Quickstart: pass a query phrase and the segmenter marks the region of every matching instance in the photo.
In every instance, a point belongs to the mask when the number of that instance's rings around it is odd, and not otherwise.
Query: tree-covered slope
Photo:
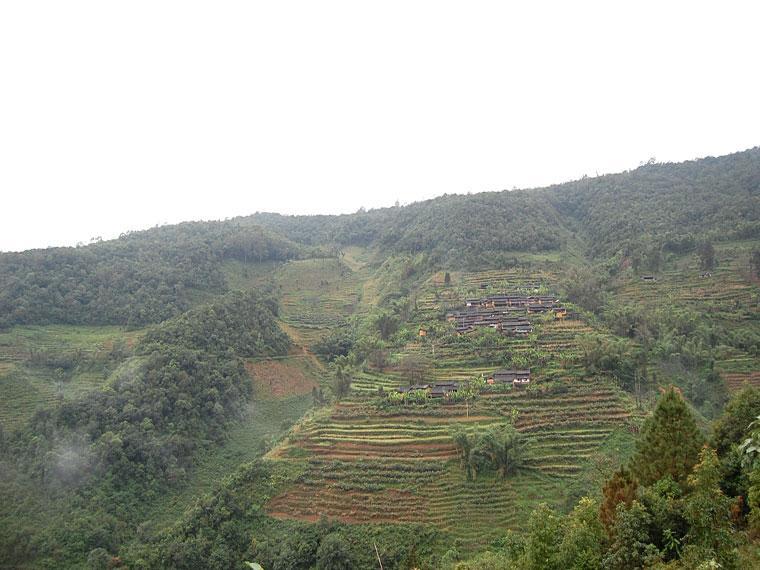
[[[224,439],[230,425],[239,418],[253,390],[242,357],[285,354],[290,340],[276,325],[269,301],[254,293],[230,293],[209,304],[167,322],[144,337],[136,347],[136,354],[124,362],[103,388],[38,413],[29,424],[6,439],[0,437],[0,471],[5,474],[0,490],[0,565],[46,567],[54,559],[68,567],[83,560],[92,549],[105,547],[115,552],[122,540],[129,537],[154,498],[184,482],[198,451]],[[28,516],[20,525],[16,513],[26,508]],[[43,562],[36,566],[28,563],[38,558]]]
[[[203,347],[204,350],[222,354],[231,350],[243,357],[284,355],[290,345],[290,340],[281,330],[273,318],[279,310],[276,301],[250,293],[234,291],[215,302],[201,306],[155,327],[148,332],[142,344],[146,347],[154,345]]]
[[[499,253],[505,251],[542,251],[559,249],[574,236],[585,241],[588,252],[593,258],[606,258],[622,250],[652,242],[668,251],[682,252],[693,249],[699,241],[757,237],[760,233],[760,147],[726,156],[673,164],[649,164],[628,172],[578,180],[541,189],[444,196],[402,207],[386,208],[338,216],[283,216],[275,214],[256,214],[252,218],[255,222],[278,231],[297,242],[306,244],[377,245],[401,252],[430,252],[435,259],[460,267],[496,266],[502,259]]]
[[[16,324],[114,324],[136,326],[162,321],[189,309],[194,290],[222,292],[226,286],[219,266],[224,259],[238,259],[244,261],[284,260],[301,254],[302,247],[247,222],[233,220],[224,222],[208,222],[186,223],[126,234],[117,239],[75,248],[54,248],[16,253],[0,253],[0,327]]]
[[[585,179],[552,187],[546,191],[553,205],[564,215],[574,220],[588,238],[589,250],[594,257],[605,257],[650,240],[657,242],[667,251],[682,252],[692,250],[699,241],[751,238],[760,237],[760,147],[717,158],[708,158],[676,164],[649,164],[629,172]]]
[[[562,246],[566,233],[554,207],[538,193],[530,191],[517,191],[468,195],[448,195],[402,207],[387,208],[339,216],[282,216],[274,214],[257,214],[252,217],[255,222],[279,231],[295,241],[307,244],[335,243],[341,245],[375,245],[398,252],[429,252],[434,259],[469,266],[493,263],[493,255],[503,251],[539,251],[557,249]]]
[[[0,254],[0,327],[15,324],[125,324],[135,326],[162,321],[189,309],[194,291],[224,291],[225,285],[219,262],[229,258],[244,261],[282,260],[310,254],[311,246],[363,245],[399,253],[428,253],[431,261],[462,268],[497,267],[512,259],[514,253],[574,249],[599,260],[640,250],[686,252],[705,240],[752,238],[760,236],[760,147],[737,154],[676,164],[650,164],[626,173],[590,178],[542,189],[444,196],[406,206],[372,210],[337,216],[288,216],[261,214],[220,222],[179,224],[126,235],[118,239],[76,248],[59,248]]]

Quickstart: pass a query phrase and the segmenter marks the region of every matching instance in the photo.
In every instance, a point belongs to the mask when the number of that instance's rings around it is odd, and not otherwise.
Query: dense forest
[[[478,267],[503,263],[503,251],[513,252],[557,250],[574,237],[582,241],[591,257],[604,259],[655,243],[666,251],[682,252],[694,250],[700,241],[758,237],[760,231],[760,148],[731,155],[676,164],[647,164],[629,172],[593,177],[541,189],[442,197],[402,207],[380,209],[339,216],[284,216],[273,214],[255,214],[253,220],[300,243],[311,244],[322,243],[380,245],[400,251],[424,251],[454,267]]]
[[[482,256],[504,251],[542,251],[559,249],[567,235],[553,206],[536,192],[504,192],[467,195],[448,195],[403,207],[381,209],[341,216],[322,216],[288,217],[270,214],[259,214],[252,216],[254,221],[282,233],[297,242],[306,244],[335,243],[341,245],[373,245],[390,248],[399,252],[427,252],[437,261],[450,261],[458,259],[464,264],[476,266],[488,261]]]
[[[225,283],[219,264],[227,258],[244,261],[285,260],[299,255],[303,248],[248,223],[233,220],[226,222],[204,222],[186,223],[126,234],[117,239],[74,248],[55,248],[18,253],[0,253],[0,327],[16,324],[64,323],[69,324],[114,324],[136,326],[159,322],[188,310],[197,291],[224,291]]]
[[[630,248],[646,245],[650,241],[660,244],[665,251],[676,252],[692,251],[701,241],[754,238],[760,234],[760,149],[754,149],[722,157],[675,164],[648,164],[629,172],[586,179],[553,187],[545,190],[556,208],[583,228],[588,238],[589,253],[594,257],[603,259]]]

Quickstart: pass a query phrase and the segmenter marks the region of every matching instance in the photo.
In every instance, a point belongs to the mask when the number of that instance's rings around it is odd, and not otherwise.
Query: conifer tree
[[[687,477],[696,463],[704,440],[687,405],[678,391],[672,386],[661,396],[653,413],[646,421],[636,445],[636,450],[630,466],[632,472],[641,485],[650,485],[669,474],[679,485],[684,485]]]
[[[702,561],[717,559],[724,569],[734,567],[734,540],[730,509],[732,501],[720,490],[720,465],[716,452],[706,445],[700,453],[699,462],[694,467],[693,473],[687,477],[690,492],[685,500],[684,513],[689,526],[687,537],[688,546],[685,555],[687,559]]]
[[[605,484],[603,488],[603,500],[600,507],[599,516],[600,520],[609,534],[613,528],[618,504],[624,504],[626,508],[630,507],[636,495],[638,485],[636,480],[629,471],[622,466]]]

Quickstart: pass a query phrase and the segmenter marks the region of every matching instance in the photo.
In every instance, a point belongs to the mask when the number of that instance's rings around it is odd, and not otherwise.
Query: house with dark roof
[[[415,384],[411,386],[400,386],[396,389],[400,394],[420,391],[428,391],[428,396],[432,398],[443,398],[456,393],[459,388],[459,383],[452,381],[445,381],[432,384]]]
[[[497,384],[511,384],[514,386],[519,386],[526,385],[530,383],[531,372],[530,369],[523,370],[507,369],[495,371],[492,375],[487,378],[487,383],[492,385]]]
[[[430,393],[430,397],[435,398],[442,398],[454,394],[458,391],[459,385],[457,382],[441,382],[433,384]]]

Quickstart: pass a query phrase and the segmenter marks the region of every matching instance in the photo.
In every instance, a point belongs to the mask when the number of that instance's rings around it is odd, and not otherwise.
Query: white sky
[[[88,241],[93,236],[113,237],[126,230],[191,219],[216,219],[262,211],[289,213],[336,213],[409,202],[448,193],[530,187],[631,168],[653,156],[664,162],[739,151],[760,144],[759,3],[751,2],[591,2],[433,2],[289,1],[257,2],[5,0],[0,9],[0,251]]]

